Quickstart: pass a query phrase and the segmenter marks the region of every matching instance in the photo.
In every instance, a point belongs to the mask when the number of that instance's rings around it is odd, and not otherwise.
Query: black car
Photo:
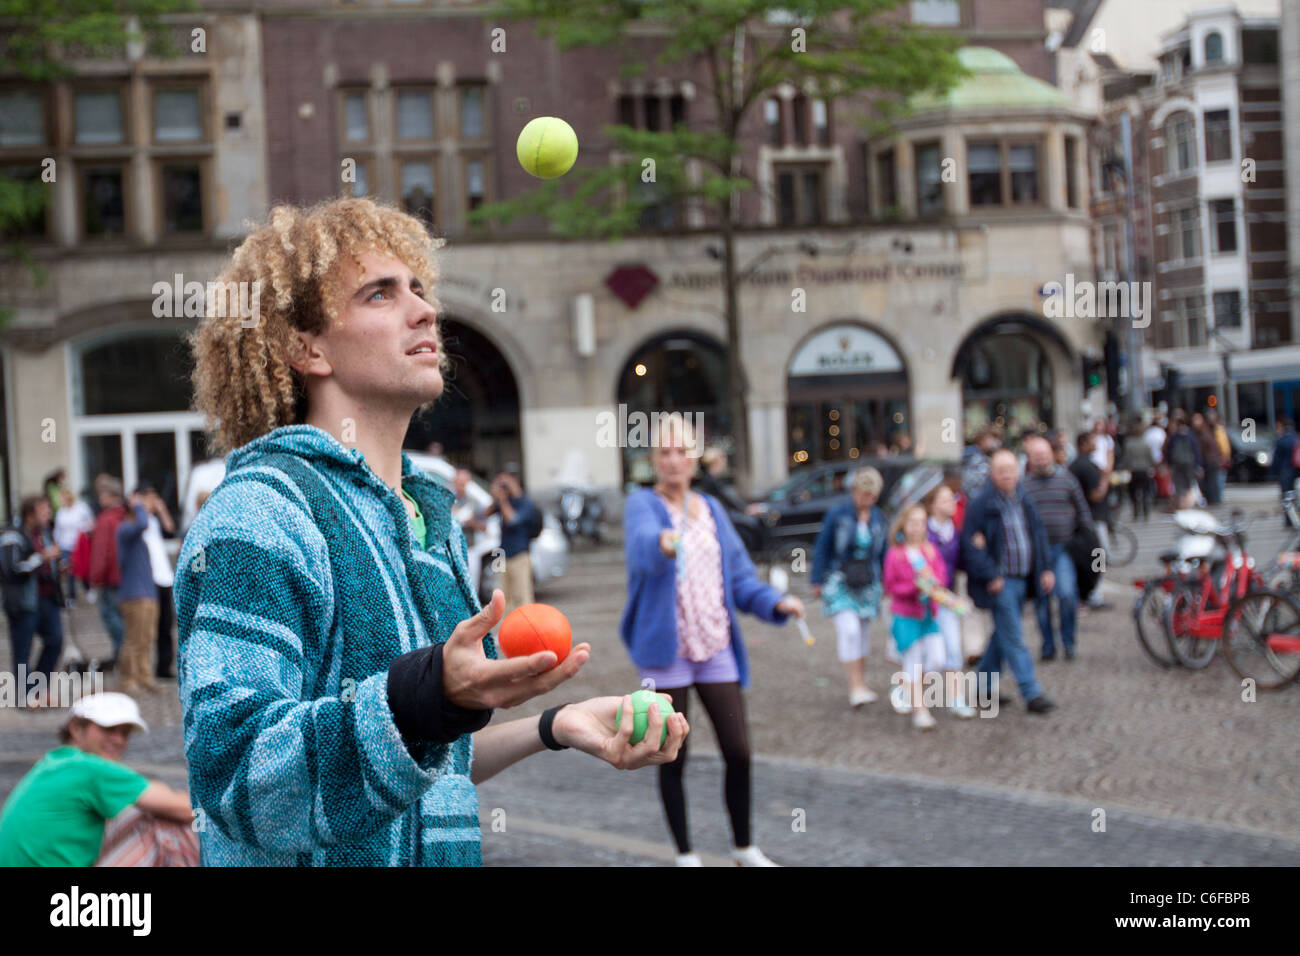
[[[852,472],[864,467],[873,467],[882,475],[883,487],[879,500],[882,504],[887,501],[894,486],[903,476],[922,463],[912,456],[898,456],[886,458],[863,458],[812,465],[801,468],[756,503],[758,516],[766,524],[771,546],[776,558],[783,559],[793,548],[800,547],[810,550],[820,530],[826,513],[834,506],[851,499],[849,483]]]
[[[1236,482],[1254,482],[1275,480],[1275,476],[1269,473],[1276,436],[1270,429],[1256,429],[1252,441],[1245,441],[1238,430],[1228,429],[1228,435],[1232,453],[1232,458],[1229,476]]]

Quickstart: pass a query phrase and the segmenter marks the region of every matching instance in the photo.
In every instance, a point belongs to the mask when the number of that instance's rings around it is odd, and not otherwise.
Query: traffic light
[[[1121,357],[1118,338],[1113,331],[1108,330],[1105,334],[1104,349],[1104,364],[1106,375],[1108,401],[1118,403],[1122,396],[1120,392],[1121,379],[1120,372]]]
[[[1102,383],[1105,365],[1103,360],[1085,356],[1081,359],[1083,391],[1085,395],[1092,389],[1099,387]]]

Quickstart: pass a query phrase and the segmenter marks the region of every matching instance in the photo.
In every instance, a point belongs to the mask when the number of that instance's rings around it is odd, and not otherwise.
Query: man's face
[[[72,745],[85,752],[95,754],[104,758],[120,762],[124,757],[127,748],[129,736],[135,725],[125,724],[105,728],[93,722],[87,722],[80,727],[73,727],[70,731]]]
[[[43,527],[48,525],[52,518],[52,511],[51,506],[48,500],[43,499],[36,504],[33,514],[33,520],[36,527]]]
[[[435,325],[436,311],[422,296],[426,291],[407,265],[391,256],[370,252],[358,256],[359,265],[347,256],[341,260],[343,300],[338,307],[338,319],[320,334],[298,333],[317,353],[294,361],[310,375],[328,377],[347,396],[359,404],[402,408],[412,410],[439,397],[444,385],[439,363],[442,348]]]
[[[1055,462],[1050,444],[1041,438],[1029,441],[1026,446],[1027,458],[1030,469],[1034,472],[1041,475],[1049,474],[1053,470]]]
[[[1015,457],[1008,453],[999,453],[993,459],[991,465],[991,479],[995,487],[1006,496],[1013,493],[1019,481],[1019,466]]]

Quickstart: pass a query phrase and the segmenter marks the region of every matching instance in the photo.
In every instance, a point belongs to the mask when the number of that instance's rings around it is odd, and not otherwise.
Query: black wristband
[[[548,749],[556,751],[570,748],[566,745],[560,745],[554,737],[552,727],[554,719],[559,710],[568,705],[567,701],[543,712],[540,717],[538,730],[541,741]]]
[[[449,744],[462,735],[480,730],[490,721],[493,711],[489,709],[479,710],[462,708],[443,697],[442,661],[443,645],[437,644],[399,656],[390,663],[387,686],[388,703],[398,730],[404,739],[410,742]]]

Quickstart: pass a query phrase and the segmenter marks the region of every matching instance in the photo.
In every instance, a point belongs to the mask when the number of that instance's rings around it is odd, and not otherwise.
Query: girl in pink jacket
[[[943,639],[935,619],[937,608],[925,592],[940,585],[946,578],[946,569],[937,549],[927,539],[927,514],[923,506],[914,505],[905,509],[896,521],[889,540],[896,542],[885,555],[883,589],[891,601],[892,632],[902,657],[902,672],[905,684],[910,687],[914,728],[926,730],[935,728],[936,722],[925,705],[921,687],[923,672],[941,670],[946,656]]]

